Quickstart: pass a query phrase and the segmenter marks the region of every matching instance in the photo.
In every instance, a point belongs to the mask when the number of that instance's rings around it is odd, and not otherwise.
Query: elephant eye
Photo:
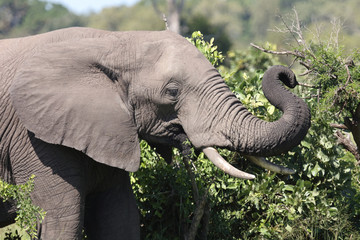
[[[178,93],[178,89],[174,88],[167,88],[165,93],[170,96],[173,97],[177,97]]]

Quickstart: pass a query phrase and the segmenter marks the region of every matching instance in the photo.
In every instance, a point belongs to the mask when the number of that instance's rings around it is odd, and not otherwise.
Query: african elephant
[[[287,67],[273,66],[263,76],[263,92],[273,105],[285,112],[276,122],[265,122],[250,114],[229,89],[217,71],[197,49],[183,37],[169,31],[151,32],[111,32],[86,28],[70,28],[28,37],[0,41],[1,86],[0,97],[0,173],[2,179],[14,184],[21,184],[27,181],[31,175],[35,175],[35,188],[31,195],[33,202],[47,212],[45,219],[38,227],[38,234],[41,239],[80,239],[83,226],[89,239],[139,239],[139,221],[138,212],[127,173],[136,171],[139,167],[140,156],[139,139],[144,139],[154,146],[165,159],[171,158],[171,147],[187,150],[184,142],[187,138],[194,147],[208,155],[209,159],[226,172],[234,176],[250,179],[255,176],[236,169],[222,159],[213,147],[227,148],[251,156],[263,156],[276,155],[287,151],[297,145],[304,138],[310,125],[310,114],[307,105],[299,98],[284,88],[280,81],[293,88],[297,83],[295,76]],[[1,226],[14,221],[14,204],[6,203],[0,207]],[[249,157],[262,165],[276,171],[276,167],[261,158]],[[287,171],[284,167],[277,171]]]

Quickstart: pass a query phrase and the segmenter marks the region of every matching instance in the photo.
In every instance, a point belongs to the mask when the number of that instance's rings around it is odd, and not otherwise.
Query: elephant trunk
[[[279,166],[275,165],[258,156],[266,156],[277,155],[285,152],[298,145],[305,136],[310,126],[310,112],[305,102],[289,91],[285,89],[282,83],[291,88],[295,87],[298,83],[294,74],[290,69],[282,66],[275,66],[266,71],[263,78],[263,91],[266,97],[272,104],[283,112],[283,116],[278,120],[274,122],[267,122],[260,119],[250,113],[233,94],[215,79],[212,87],[207,90],[215,101],[209,109],[215,108],[217,112],[212,120],[206,127],[209,130],[204,134],[198,133],[197,129],[190,130],[188,135],[195,146],[200,147],[203,151],[214,164],[227,173],[233,176],[248,179],[254,178],[253,175],[245,173],[234,168],[217,154],[215,149],[211,148],[210,146],[224,147],[236,151],[245,155],[251,161],[260,166],[275,172],[283,174],[291,174],[295,171]],[[195,122],[208,122],[198,120]]]
[[[267,122],[262,120],[243,110],[235,113],[232,123],[228,124],[230,130],[229,135],[233,142],[234,150],[238,151],[246,155],[259,156],[269,156],[281,154],[291,149],[300,143],[305,136],[310,126],[310,112],[308,107],[304,101],[289,91],[285,89],[281,82],[292,89],[298,84],[294,73],[288,68],[281,66],[274,66],[265,72],[263,77],[262,86],[265,97],[277,108],[283,112],[283,116],[278,120],[274,122]]]

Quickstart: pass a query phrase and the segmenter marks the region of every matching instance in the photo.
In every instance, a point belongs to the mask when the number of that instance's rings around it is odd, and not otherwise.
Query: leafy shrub
[[[0,180],[0,196],[4,201],[12,200],[16,202],[17,212],[16,210],[17,215],[15,219],[16,223],[23,229],[28,232],[31,237],[36,238],[36,233],[37,233],[36,229],[37,223],[42,221],[45,217],[45,213],[40,207],[33,205],[30,195],[31,192],[34,188],[34,180],[35,176],[33,174],[27,183],[20,185],[12,185]],[[8,234],[7,237],[14,237]],[[18,236],[15,232],[15,237]]]

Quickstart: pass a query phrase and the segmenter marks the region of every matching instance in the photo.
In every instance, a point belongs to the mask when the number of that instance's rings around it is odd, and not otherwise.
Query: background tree
[[[160,17],[156,15],[152,8],[151,4],[145,2],[141,2],[131,7],[124,6],[107,8],[103,9],[101,12],[94,14],[90,14],[88,17],[87,26],[96,28],[105,29],[113,31],[143,30],[164,30],[165,26],[164,21]]]
[[[63,6],[59,4],[54,4],[45,2],[38,0],[0,0],[0,37],[13,37],[31,35],[71,26],[82,26],[84,24],[81,18],[72,13]]]
[[[181,34],[181,26],[180,22],[181,18],[181,14],[183,10],[184,6],[185,0],[166,0],[166,4],[167,10],[165,11],[160,10],[159,5],[160,0],[151,0],[154,9],[157,14],[158,15],[162,17],[166,17],[166,18],[168,22],[169,30],[170,30],[176,33]]]
[[[29,5],[26,1],[21,1],[17,0],[13,1],[9,0],[2,0],[0,3],[1,4],[0,11],[0,32],[2,35],[6,35],[15,27],[21,24],[22,21],[26,14],[26,13],[30,6]]]

